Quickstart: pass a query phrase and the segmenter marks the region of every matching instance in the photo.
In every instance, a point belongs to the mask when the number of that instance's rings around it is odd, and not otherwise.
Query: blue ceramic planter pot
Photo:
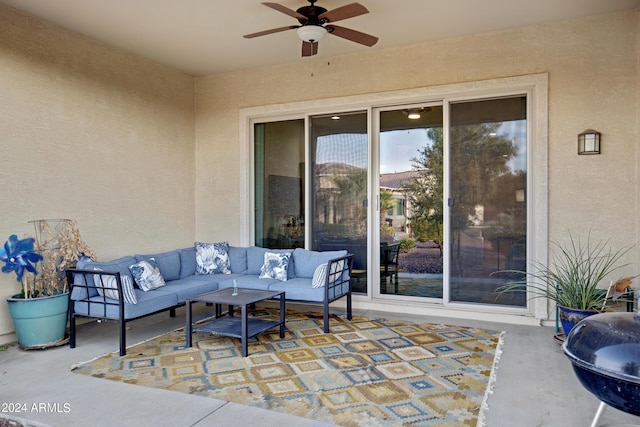
[[[575,325],[585,318],[593,315],[598,314],[598,311],[588,310],[575,309],[562,306],[558,306],[559,310],[559,317],[565,336],[568,336],[571,331]]]
[[[29,299],[13,298],[7,298],[10,314],[13,320],[19,345],[24,348],[41,348],[56,345],[57,342],[62,341],[65,337],[68,315],[68,293],[46,297]]]

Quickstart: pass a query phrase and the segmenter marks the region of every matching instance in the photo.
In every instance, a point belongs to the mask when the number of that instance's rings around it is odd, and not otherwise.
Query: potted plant
[[[34,225],[35,237],[19,238],[14,234],[9,236],[0,252],[0,258],[5,264],[1,270],[6,273],[15,272],[17,281],[21,284],[21,292],[7,299],[10,314],[14,323],[19,345],[23,348],[41,348],[58,345],[64,342],[67,322],[68,304],[68,286],[64,272],[66,268],[74,266],[78,260],[84,257],[95,259],[95,253],[82,241],[76,221],[66,219],[28,221]]]
[[[566,336],[572,327],[585,317],[607,310],[607,304],[614,300],[624,300],[631,295],[630,287],[634,277],[627,277],[612,280],[607,288],[600,285],[609,275],[629,265],[620,263],[622,259],[633,247],[613,249],[608,240],[592,241],[590,232],[585,240],[575,238],[569,232],[569,243],[565,246],[555,242],[551,243],[554,250],[548,265],[541,262],[532,262],[528,272],[513,270],[502,271],[505,273],[518,275],[518,279],[505,284],[498,288],[496,292],[529,292],[532,298],[543,297],[557,304],[559,318]]]

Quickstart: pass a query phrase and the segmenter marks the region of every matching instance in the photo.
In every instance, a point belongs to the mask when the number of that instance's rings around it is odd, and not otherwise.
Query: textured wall
[[[193,78],[183,74],[100,44],[86,38],[0,6],[0,174],[2,185],[0,189],[0,244],[13,232],[21,237],[34,234],[28,220],[42,218],[72,218],[77,220],[85,240],[104,260],[137,251],[155,251],[193,244],[195,233],[194,209],[195,205],[194,114]],[[11,295],[19,290],[13,274],[0,274],[0,299]],[[14,329],[3,301],[0,305],[0,335]]]
[[[591,228],[596,237],[612,238],[612,242],[622,245],[633,244],[638,238],[637,194],[639,75],[639,10],[626,13],[615,14],[381,50],[376,50],[325,60],[305,58],[297,63],[199,78],[196,82],[196,137],[198,157],[197,234],[204,239],[223,238],[235,240],[240,226],[238,216],[219,216],[217,200],[206,196],[209,187],[216,187],[223,183],[228,191],[224,194],[226,210],[231,212],[239,210],[238,141],[238,108],[431,86],[545,72],[549,74],[549,223],[550,239],[563,238],[566,228],[585,230]],[[588,128],[594,128],[603,134],[603,150],[600,156],[577,156],[577,134]],[[636,252],[632,260],[639,273]]]

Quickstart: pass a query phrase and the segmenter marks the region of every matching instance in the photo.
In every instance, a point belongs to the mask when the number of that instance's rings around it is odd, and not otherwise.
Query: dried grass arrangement
[[[26,298],[34,298],[54,295],[68,292],[68,285],[64,272],[66,268],[73,267],[81,259],[87,259],[96,260],[96,253],[82,240],[76,220],[68,219],[43,219],[28,221],[34,225],[35,237],[35,251],[41,255],[42,259],[37,267],[37,274],[25,274],[22,279],[22,295]]]

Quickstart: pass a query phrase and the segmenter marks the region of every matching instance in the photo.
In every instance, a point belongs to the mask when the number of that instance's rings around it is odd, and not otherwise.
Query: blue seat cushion
[[[311,284],[311,279],[301,278],[296,278],[282,282],[271,283],[268,287],[268,290],[273,291],[284,291],[286,300],[295,300],[317,302],[324,302],[325,288],[313,288]]]
[[[229,288],[233,286],[233,279],[237,280],[238,287],[241,288],[253,289],[268,290],[269,285],[275,282],[280,282],[276,279],[266,278],[261,279],[256,275],[235,275],[225,275],[224,280],[221,280],[218,284],[220,289]]]
[[[124,304],[125,315],[125,319],[133,319],[153,312],[167,309],[178,304],[177,294],[173,292],[167,292],[163,288],[149,292],[145,292],[138,289],[135,290],[138,303],[134,305],[130,304]],[[104,301],[105,297],[97,296],[91,297],[92,303],[82,301],[74,303],[74,310],[77,314],[89,316],[104,317],[114,319],[119,319],[119,308],[116,300],[106,298],[106,300],[116,304],[106,306],[106,313],[104,305],[97,302]]]
[[[216,275],[196,275],[177,280],[167,281],[163,290],[173,292],[177,294],[178,303],[182,303],[189,299],[202,294],[218,290],[218,284],[216,280],[212,280]]]

